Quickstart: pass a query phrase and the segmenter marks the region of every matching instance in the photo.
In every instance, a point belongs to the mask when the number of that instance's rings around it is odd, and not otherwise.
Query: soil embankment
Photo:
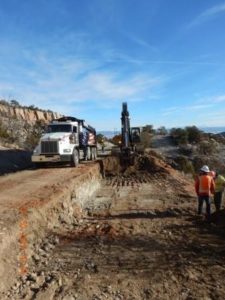
[[[19,275],[26,272],[29,259],[33,252],[34,244],[45,235],[47,231],[52,229],[55,224],[68,222],[81,212],[82,202],[92,195],[98,187],[101,175],[99,163],[92,163],[87,165],[81,165],[76,169],[67,167],[42,169],[36,170],[28,170],[5,176],[0,178],[0,208],[1,219],[0,226],[0,237],[1,241],[0,254],[1,259],[0,278],[0,285],[1,291],[12,282],[13,275]]]

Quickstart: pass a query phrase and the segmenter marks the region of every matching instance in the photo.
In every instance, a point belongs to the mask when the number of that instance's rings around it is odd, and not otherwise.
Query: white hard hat
[[[200,170],[207,173],[210,172],[209,167],[206,165],[204,165]]]

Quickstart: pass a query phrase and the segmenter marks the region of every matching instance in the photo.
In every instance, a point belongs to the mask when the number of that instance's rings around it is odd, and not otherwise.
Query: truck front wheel
[[[79,162],[79,155],[77,149],[74,149],[72,156],[71,162],[71,166],[76,167],[78,166]]]

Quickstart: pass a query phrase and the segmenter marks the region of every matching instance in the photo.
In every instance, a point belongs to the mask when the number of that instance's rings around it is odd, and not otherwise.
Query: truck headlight
[[[71,151],[71,149],[63,149],[63,152],[66,153],[70,153]]]

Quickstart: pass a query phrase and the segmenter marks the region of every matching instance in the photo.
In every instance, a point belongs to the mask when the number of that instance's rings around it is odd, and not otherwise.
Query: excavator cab
[[[131,130],[131,140],[133,145],[141,142],[141,132],[140,127],[132,127]]]

